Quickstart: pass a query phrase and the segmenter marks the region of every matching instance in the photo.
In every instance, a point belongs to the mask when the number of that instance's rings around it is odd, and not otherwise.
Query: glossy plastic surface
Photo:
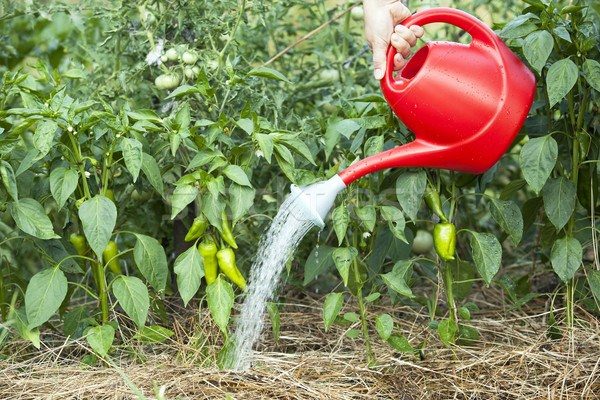
[[[483,173],[495,164],[511,144],[525,121],[535,95],[535,77],[517,56],[513,54],[497,35],[482,22],[467,13],[452,8],[433,8],[414,14],[402,23],[407,26],[440,22],[452,24],[468,32],[472,38],[470,45],[448,42],[429,42],[414,55],[400,72],[399,77],[393,77],[393,58],[396,50],[390,46],[387,56],[388,63],[386,75],[381,82],[382,92],[393,111],[416,136],[414,141],[362,160],[345,169],[339,174],[346,185],[365,175],[382,169],[396,167],[422,167],[446,169],[475,174]]]

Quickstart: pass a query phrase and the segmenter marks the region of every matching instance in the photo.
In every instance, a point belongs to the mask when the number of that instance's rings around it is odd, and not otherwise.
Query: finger
[[[383,78],[386,70],[386,59],[387,43],[373,43],[373,53],[374,75],[375,79],[379,80]]]
[[[412,31],[417,38],[421,38],[424,34],[424,29],[420,26],[416,25],[412,25],[409,29]]]
[[[405,60],[410,56],[411,52],[410,48],[405,51],[403,51],[400,53]]]
[[[406,63],[406,60],[400,54],[396,54],[394,57],[394,70],[398,70],[402,68]]]
[[[410,10],[400,2],[398,1],[391,7],[390,12],[394,21],[394,24],[397,24],[401,22],[410,16],[411,14]]]
[[[413,31],[407,27],[403,25],[397,25],[395,28],[395,33],[398,35],[407,42],[408,42],[411,47],[415,45],[417,40],[417,38]]]
[[[402,37],[397,33],[393,33],[391,36],[391,43],[394,48],[400,53],[404,52],[410,49],[410,44]]]

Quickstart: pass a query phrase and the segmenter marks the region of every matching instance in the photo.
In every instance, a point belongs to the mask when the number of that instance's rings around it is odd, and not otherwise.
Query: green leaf
[[[121,275],[114,280],[112,286],[113,293],[121,307],[139,328],[144,326],[147,318],[149,307],[149,297],[148,290],[144,283],[137,277]]]
[[[549,106],[552,107],[564,98],[574,86],[577,81],[579,71],[577,66],[574,62],[567,58],[554,62],[548,70],[546,78],[546,83],[549,102]]]
[[[414,296],[411,290],[408,286],[406,282],[406,274],[410,271],[412,266],[412,262],[407,260],[401,260],[396,263],[391,271],[385,274],[380,274],[385,284],[391,289],[397,293],[401,295],[409,298],[413,298]]]
[[[195,200],[198,194],[198,187],[191,185],[181,185],[176,187],[173,193],[171,201],[172,211],[171,215],[171,219],[173,219],[188,205]]]
[[[326,333],[331,326],[334,322],[342,308],[343,304],[343,293],[333,292],[328,294],[325,298],[323,306],[323,319]]]
[[[159,166],[154,157],[146,153],[142,153],[142,160],[141,169],[146,176],[149,182],[160,195],[164,197],[164,189],[162,177]]]
[[[410,344],[410,342],[402,335],[392,335],[387,339],[387,343],[395,350],[402,353],[414,353],[414,348]]]
[[[127,168],[131,174],[134,182],[137,180],[140,171],[142,167],[143,160],[143,156],[142,145],[137,139],[124,137],[121,141],[121,148],[125,164]]]
[[[25,198],[15,202],[9,203],[9,211],[19,229],[26,233],[41,239],[46,240],[61,237],[54,233],[52,223],[46,214],[44,209],[40,203],[33,199],[29,198]]]
[[[133,250],[134,260],[138,268],[146,280],[159,292],[164,290],[166,286],[168,271],[167,259],[162,245],[155,239],[146,235],[136,234],[137,240]]]
[[[357,257],[358,253],[357,249],[353,247],[344,247],[342,248],[337,248],[333,251],[332,256],[335,265],[343,281],[345,286],[348,286],[348,280],[350,268],[352,261]]]
[[[329,122],[325,135],[325,150],[326,160],[328,159],[332,152],[334,148],[339,142],[340,136],[343,135],[346,137],[350,137],[354,132],[358,131],[361,127],[359,124],[352,120],[346,119],[347,120],[331,121]]]
[[[165,98],[166,100],[173,98],[182,97],[186,95],[194,94],[198,93],[202,93],[202,90],[194,86],[192,86],[184,84],[178,87]]]
[[[114,203],[109,199],[101,195],[97,195],[91,199],[85,201],[81,206],[78,213],[88,243],[94,252],[98,257],[102,262],[102,253],[106,247],[110,239],[116,223],[117,211]]]
[[[280,333],[280,329],[281,323],[279,310],[276,304],[272,302],[268,302],[266,306],[268,314],[270,319],[272,330],[273,335],[275,342],[279,342]]]
[[[554,42],[552,34],[544,30],[538,30],[530,34],[524,39],[523,48],[523,54],[532,67],[540,74],[547,61],[549,56],[553,50]]]
[[[27,318],[23,309],[22,308],[14,311],[14,321],[15,327],[19,336],[24,339],[32,343],[35,348],[40,349],[41,345],[40,336],[40,332],[38,328],[30,329],[28,326]]]
[[[586,80],[592,88],[599,92],[600,92],[600,64],[598,61],[591,59],[586,59],[582,66],[583,74]]]
[[[232,213],[232,219],[234,223],[236,222],[247,213],[247,212],[253,205],[256,192],[255,189],[246,186],[242,186],[234,183],[232,183],[229,189],[229,205],[231,209]]]
[[[342,317],[343,319],[352,323],[355,323],[359,321],[360,319],[359,315],[357,313],[353,312],[346,312]]]
[[[314,159],[310,150],[306,144],[300,140],[296,139],[289,139],[285,141],[286,145],[299,154],[312,164],[316,166]]]
[[[405,220],[404,216],[400,210],[395,207],[389,206],[381,206],[381,216],[388,222],[389,228],[392,233],[397,239],[401,240],[406,243],[408,243],[404,233],[405,227]]]
[[[381,293],[377,292],[374,292],[364,298],[365,301],[368,302],[373,302],[380,298],[381,297]]]
[[[213,283],[206,288],[207,301],[210,312],[214,321],[223,333],[223,334],[227,335],[228,331],[228,325],[232,308],[234,303],[234,294],[230,283],[228,282],[219,275]]]
[[[25,306],[28,324],[28,328],[31,329],[39,326],[46,322],[59,308],[67,293],[68,284],[67,279],[62,271],[58,268],[50,268],[41,271],[34,275],[30,280],[25,293]]]
[[[458,309],[458,315],[461,320],[471,320],[471,314],[470,310],[466,307],[463,306]]]
[[[554,27],[553,31],[555,35],[572,44],[572,40],[570,35],[568,31],[565,27],[561,26],[559,26],[555,28]]]
[[[335,248],[327,245],[321,245],[313,249],[307,259],[304,266],[304,276],[303,285],[306,286],[314,280],[317,276],[326,272],[334,265],[332,254]]]
[[[444,345],[449,345],[455,342],[458,331],[458,326],[456,322],[452,320],[448,319],[444,319],[438,324],[437,331],[441,341]]]
[[[93,327],[89,329],[87,334],[86,339],[88,343],[95,353],[103,357],[107,356],[108,352],[113,344],[115,331],[113,327],[107,324],[108,325],[101,325]]]
[[[544,204],[544,208],[549,219],[558,231],[565,226],[575,209],[576,201],[576,188],[572,182],[563,177],[558,178],[550,179],[544,187],[542,191],[543,200]]]
[[[274,146],[273,139],[272,135],[268,134],[256,134],[255,137],[257,141],[258,145],[264,156],[269,165],[271,162]]]
[[[234,182],[238,184],[243,186],[252,187],[252,186],[246,174],[241,167],[236,165],[230,164],[223,171],[224,175]]]
[[[6,161],[2,160],[0,166],[0,177],[8,193],[13,199],[14,201],[18,201],[18,190],[17,186],[16,179],[12,166]]]
[[[504,201],[495,199],[491,199],[490,208],[491,215],[500,226],[510,237],[513,243],[517,245],[521,240],[523,232],[523,218],[519,208],[513,201]]]
[[[338,243],[342,245],[349,223],[349,215],[346,205],[342,204],[335,208],[331,215],[332,217],[334,230],[338,239]]]
[[[479,273],[488,286],[500,268],[502,255],[502,248],[498,240],[494,235],[487,233],[481,233],[468,230],[466,231],[471,234],[470,241],[471,253],[477,269]]]
[[[589,270],[587,274],[588,281],[590,288],[591,291],[596,300],[596,301],[600,303],[600,271],[598,270]]]
[[[50,180],[50,190],[59,207],[62,208],[67,200],[75,190],[77,187],[79,174],[76,171],[70,168],[58,167],[51,172],[49,182]]]
[[[534,192],[539,193],[550,175],[556,163],[558,154],[558,144],[550,134],[545,136],[536,138],[530,140],[523,145],[520,154],[520,165],[525,179]]]
[[[356,208],[356,212],[358,216],[367,230],[368,231],[372,232],[377,222],[376,211],[375,207],[372,205],[367,205],[365,206]]]
[[[33,142],[34,146],[38,151],[39,153],[36,158],[38,160],[44,157],[49,152],[53,145],[54,139],[55,134],[58,128],[57,122],[51,121],[42,121],[38,123],[38,124],[33,137]]]
[[[151,326],[144,326],[135,334],[134,339],[144,343],[154,344],[159,343],[163,343],[175,334],[173,331],[167,328],[157,325],[153,325]]]
[[[247,118],[240,118],[236,123],[236,125],[250,135],[254,132],[254,124],[252,120]]]
[[[367,139],[364,146],[364,156],[367,157],[377,154],[382,152],[384,144],[384,135],[379,135],[377,136],[372,136]]]
[[[30,149],[23,158],[15,174],[17,177],[27,170],[32,166],[35,164],[36,160],[38,160],[37,156],[39,155],[38,150],[34,149]]]
[[[203,263],[199,253],[196,247],[194,245],[178,256],[174,264],[174,271],[177,276],[177,286],[181,297],[185,307],[188,303],[194,296],[200,287],[201,280],[204,275]]]
[[[534,31],[538,29],[535,23],[530,20],[539,20],[539,17],[532,13],[528,13],[518,16],[508,23],[498,34],[501,37],[505,39],[512,39],[521,37],[525,36]]]
[[[262,66],[260,67],[254,68],[247,74],[250,76],[254,76],[266,78],[291,83],[282,73],[274,69]]]
[[[417,213],[420,207],[423,196],[427,183],[427,174],[423,171],[419,171],[417,172],[407,172],[400,175],[396,182],[396,196],[401,207],[404,212],[412,221],[416,221]]]
[[[572,237],[563,237],[563,238],[556,240],[552,247],[550,259],[553,269],[562,281],[566,283],[573,277],[581,265],[582,261],[583,251],[582,247],[579,241]]]
[[[387,341],[390,337],[393,331],[394,326],[394,322],[392,318],[389,314],[385,313],[379,315],[376,317],[375,326],[377,332],[381,339]]]
[[[186,171],[194,170],[212,162],[219,158],[220,159],[224,159],[222,153],[218,151],[208,150],[203,150],[198,152],[190,162],[186,169]]]

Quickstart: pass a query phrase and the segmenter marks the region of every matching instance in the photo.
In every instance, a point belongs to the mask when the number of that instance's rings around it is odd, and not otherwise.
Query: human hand
[[[363,4],[365,20],[365,36],[371,47],[373,52],[374,76],[378,80],[382,79],[386,71],[386,54],[390,43],[396,48],[397,52],[394,58],[394,69],[400,69],[406,63],[406,59],[410,54],[410,48],[416,44],[417,39],[423,36],[424,32],[422,27],[416,25],[408,27],[399,24],[404,20],[411,15],[411,11],[398,0],[363,0]]]

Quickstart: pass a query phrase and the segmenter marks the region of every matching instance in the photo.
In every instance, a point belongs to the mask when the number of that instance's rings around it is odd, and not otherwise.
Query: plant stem
[[[85,174],[85,166],[84,161],[81,155],[81,150],[79,144],[74,137],[75,135],[71,133],[67,133],[68,136],[71,142],[72,148],[76,163],[77,163],[79,172],[81,176],[83,189],[86,199],[91,199],[91,193],[88,185],[87,178]]]
[[[365,345],[367,357],[367,362],[369,366],[375,365],[376,360],[372,348],[369,335],[369,331],[365,305],[363,299],[362,291],[359,290],[357,297],[361,322],[362,333],[365,341]]]
[[[446,295],[448,310],[449,308],[450,318],[451,320],[457,322],[457,314],[454,296],[453,291],[453,280],[452,269],[448,263],[443,263],[443,277]]]
[[[571,279],[566,285],[566,321],[567,325],[570,330],[570,333],[573,327],[574,319],[573,294],[574,279]]]
[[[93,262],[92,265],[92,270],[98,291],[98,298],[99,298],[103,324],[107,323],[109,318],[108,297],[106,286],[106,281],[105,274],[103,266],[100,262]]]

